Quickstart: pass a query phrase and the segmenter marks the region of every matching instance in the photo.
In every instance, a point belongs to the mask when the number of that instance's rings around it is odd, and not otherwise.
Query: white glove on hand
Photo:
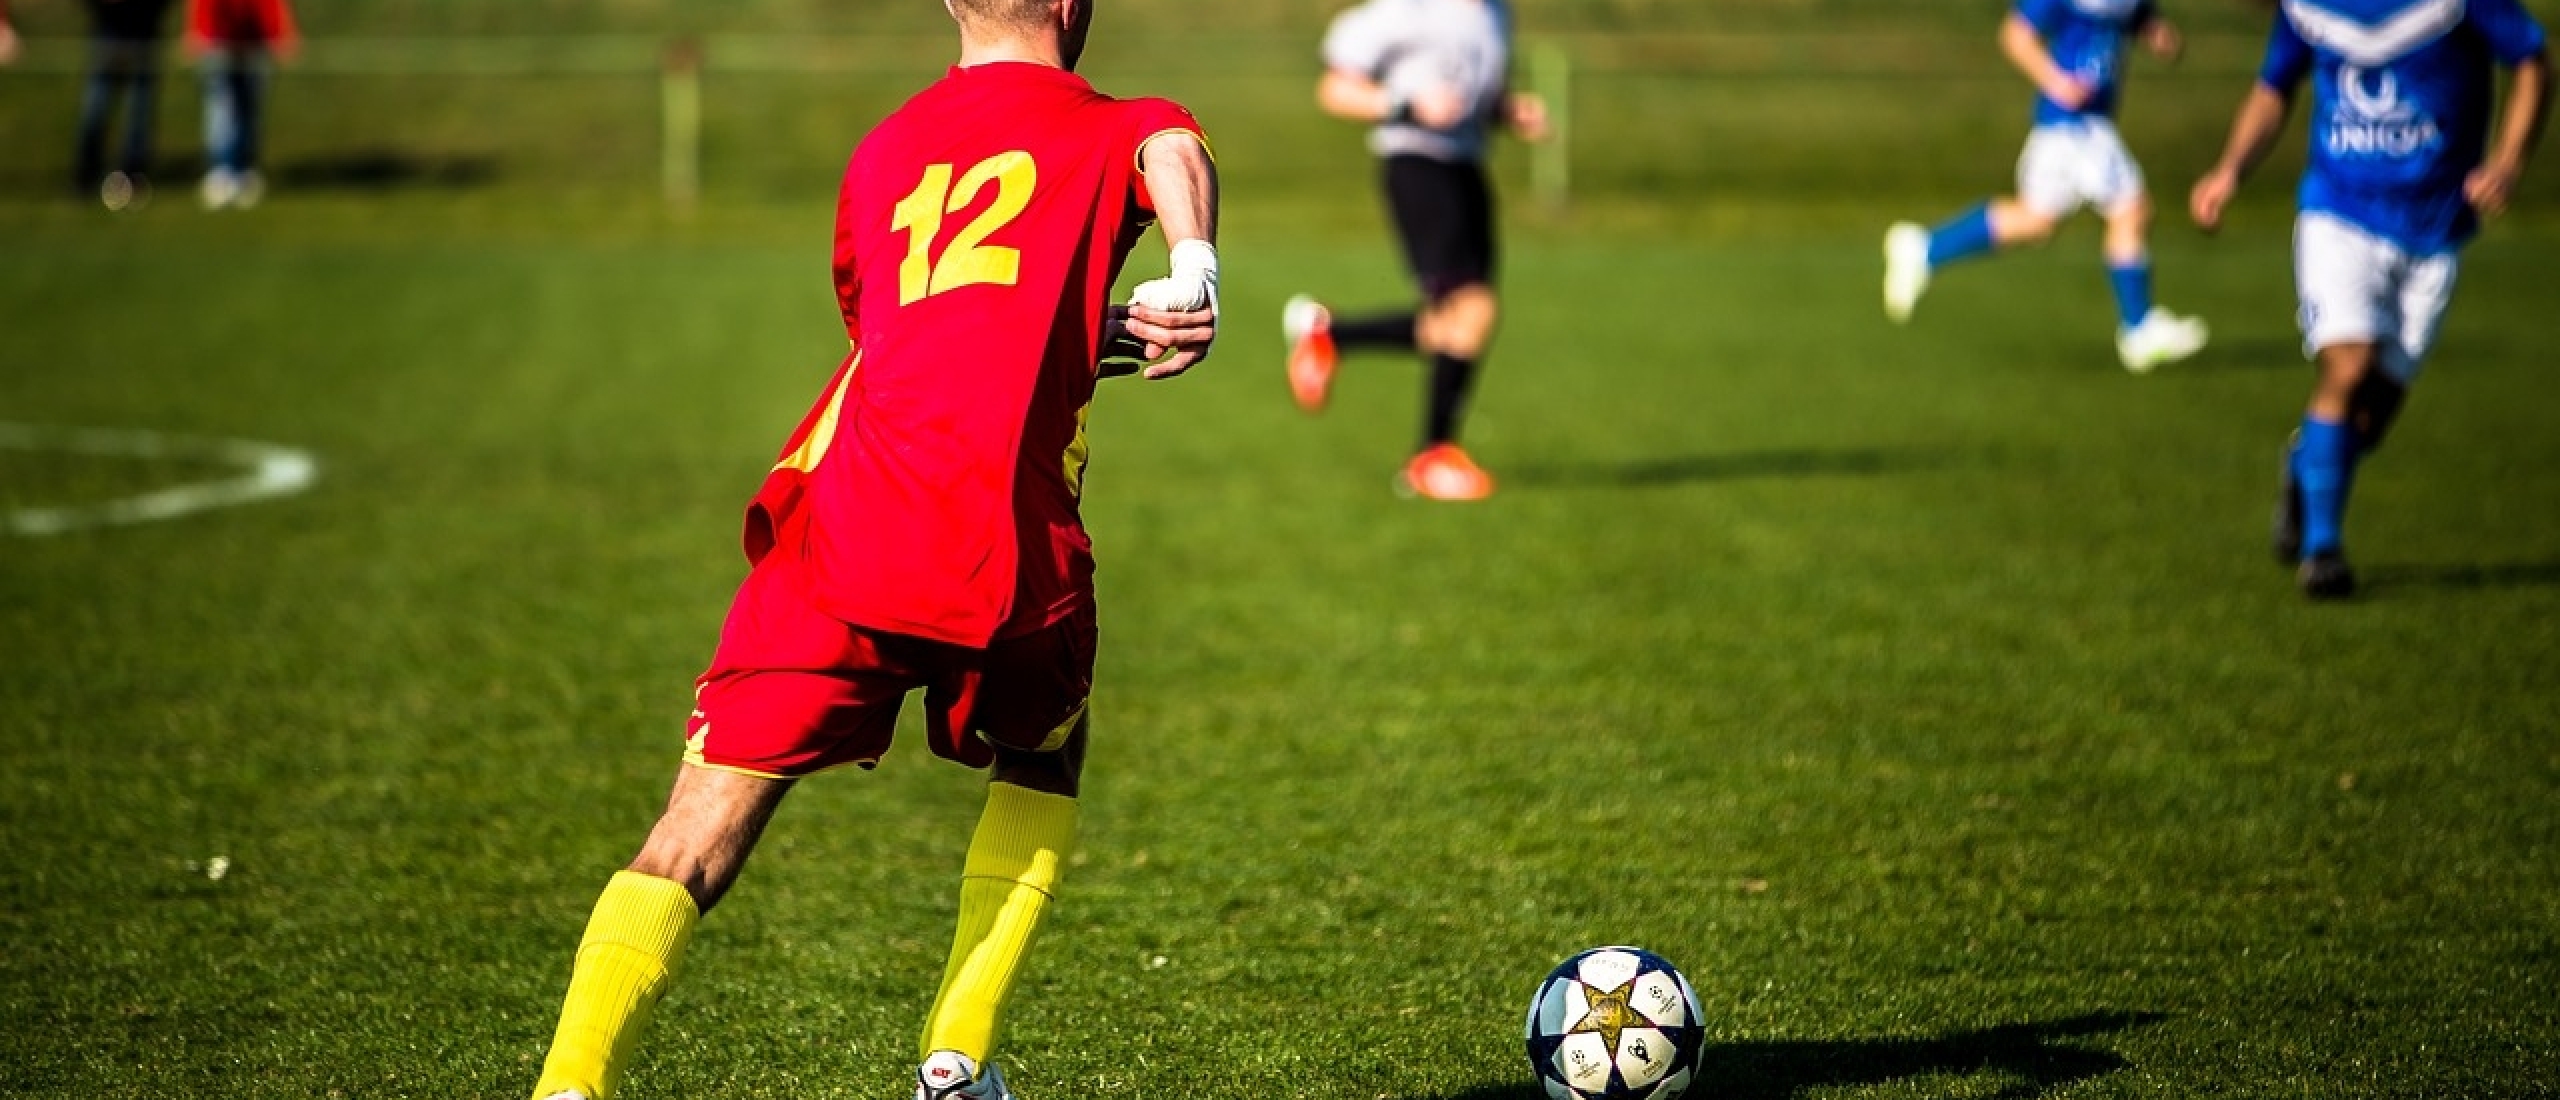
[[[1169,312],[1195,312],[1205,309],[1214,313],[1218,308],[1218,257],[1214,246],[1204,239],[1187,239],[1174,244],[1170,250],[1171,272],[1168,276],[1143,283],[1133,290],[1131,304]]]

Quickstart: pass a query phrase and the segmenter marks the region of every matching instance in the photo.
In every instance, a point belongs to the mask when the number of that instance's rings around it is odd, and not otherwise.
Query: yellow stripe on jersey
[[[774,470],[793,470],[805,473],[814,471],[829,449],[837,427],[849,387],[860,366],[861,353],[856,351],[853,365],[845,370],[828,399],[825,410],[798,447],[775,465]]]
[[[1144,163],[1145,149],[1157,139],[1172,135],[1182,135],[1196,139],[1214,166],[1217,158],[1214,149],[1205,134],[1200,131],[1186,127],[1169,127],[1151,134],[1137,145],[1133,156],[1139,174],[1143,177],[1146,171]]]
[[[1084,478],[1089,459],[1089,441],[1087,427],[1091,406],[1089,402],[1077,412],[1076,432],[1064,455],[1064,474],[1067,486],[1071,494],[1080,500]]]

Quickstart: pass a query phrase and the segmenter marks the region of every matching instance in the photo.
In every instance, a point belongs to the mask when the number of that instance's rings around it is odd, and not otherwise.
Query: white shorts
[[[2106,214],[2145,194],[2144,175],[2111,122],[2101,117],[2039,126],[2030,133],[2017,165],[2019,201],[2038,213],[2058,219],[2072,215],[2086,205]]]
[[[2379,366],[2404,385],[2415,380],[2436,337],[2457,280],[2460,256],[2453,252],[2417,256],[2334,216],[2307,212],[2297,219],[2295,242],[2297,284],[2306,354],[2314,356],[2323,348],[2345,344],[2376,343]]]

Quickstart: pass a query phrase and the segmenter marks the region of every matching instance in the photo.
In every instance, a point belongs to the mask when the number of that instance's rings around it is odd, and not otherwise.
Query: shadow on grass
[[[1804,448],[1693,455],[1611,464],[1533,464],[1516,467],[1506,479],[1516,486],[1551,489],[1598,488],[1654,488],[1701,482],[1824,477],[1858,477],[1908,473],[1955,466],[1975,455],[1956,447],[1912,446],[1823,450]]]
[[[2216,338],[2194,358],[2185,363],[2161,369],[2176,371],[2238,371],[2288,369],[2302,371],[2307,381],[2310,376],[2310,368],[2298,339],[2284,336],[2242,335]]]
[[[2560,562],[2531,563],[2440,565],[2374,565],[2362,569],[2361,584],[2369,593],[2401,589],[2438,590],[2478,590],[2560,585]]]
[[[1921,1076],[1995,1074],[2005,1079],[1993,1096],[2009,1100],[2029,1100],[2071,1084],[2127,1069],[2132,1064],[2112,1052],[2068,1044],[2070,1040],[2113,1034],[2166,1019],[2159,1013],[2100,1012],[2036,1023],[2004,1025],[1926,1039],[1880,1038],[1824,1040],[1784,1040],[1711,1043],[1704,1051],[1700,1076],[1689,1095],[1720,1100],[1789,1100],[1812,1089],[1879,1085]],[[1532,1082],[1478,1086],[1439,1100],[1546,1100],[1544,1092]]]
[[[300,157],[276,164],[271,174],[277,184],[297,190],[387,191],[397,189],[462,189],[494,183],[498,175],[496,158],[483,155],[427,155],[388,149],[364,149]]]
[[[269,185],[304,192],[380,192],[408,189],[462,190],[496,183],[500,174],[497,157],[473,154],[420,154],[391,149],[373,148],[281,158],[264,166]],[[66,149],[62,165],[30,163],[0,170],[0,192],[55,195],[93,206],[97,197],[87,188],[73,186]],[[155,187],[155,201],[192,200],[193,190],[208,169],[207,159],[199,152],[183,152],[157,157],[148,176]]]

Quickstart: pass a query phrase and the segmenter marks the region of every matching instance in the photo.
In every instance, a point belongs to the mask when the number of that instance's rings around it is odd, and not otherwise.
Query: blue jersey
[[[2084,118],[2112,118],[2118,106],[2127,38],[2147,25],[2156,13],[2152,0],[2016,0],[2014,11],[2037,31],[2056,65],[2092,89],[2092,96],[2077,110],[2066,108],[2040,94],[2036,103],[2035,124],[2041,126],[2075,121]]]
[[[2517,0],[2283,0],[2260,79],[2267,87],[2289,95],[2308,74],[2314,87],[2308,167],[2300,189],[2301,210],[2338,217],[2415,254],[2455,249],[2477,231],[2477,217],[2463,192],[2466,177],[2483,161],[2493,109],[2495,64],[2515,64],[2543,51],[2545,32]]]

